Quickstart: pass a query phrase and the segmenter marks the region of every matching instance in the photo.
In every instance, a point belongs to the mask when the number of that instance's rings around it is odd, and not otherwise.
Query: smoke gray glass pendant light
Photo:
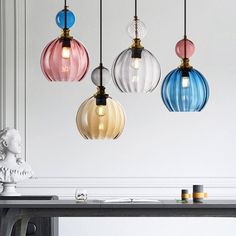
[[[76,120],[77,126],[80,133],[85,139],[115,139],[119,137],[123,131],[125,123],[125,115],[122,107],[120,103],[111,98],[105,91],[105,85],[110,79],[110,74],[107,68],[103,67],[102,54],[102,0],[100,0],[100,63],[98,67],[94,69],[91,76],[92,81],[97,87],[97,93],[83,102],[79,109],[77,113]]]
[[[121,52],[115,60],[112,67],[112,77],[115,84],[120,91],[127,93],[148,93],[153,91],[157,86],[159,82],[161,74],[160,64],[154,55],[149,51],[142,46],[141,41],[146,35],[146,28],[143,22],[139,20],[137,13],[138,6],[137,5],[137,0],[135,0],[135,12],[134,19],[128,27],[128,35],[132,38],[133,42],[131,46],[127,49]]]

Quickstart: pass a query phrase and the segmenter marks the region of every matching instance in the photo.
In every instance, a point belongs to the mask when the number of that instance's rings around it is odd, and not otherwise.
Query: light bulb
[[[105,116],[106,112],[106,106],[102,105],[97,105],[96,110],[96,114],[99,116]]]
[[[137,75],[133,75],[132,78],[132,82],[135,84],[137,84],[139,80],[139,76]]]
[[[98,128],[100,131],[104,130],[104,123],[100,123],[98,126]]]
[[[70,72],[70,67],[66,65],[64,66],[62,66],[62,73],[66,73]]]
[[[182,79],[182,87],[184,88],[188,88],[190,85],[189,77],[187,76],[183,76]]]
[[[132,60],[131,64],[134,69],[138,70],[140,68],[140,64],[141,58],[132,58]]]
[[[62,57],[65,59],[69,59],[70,57],[71,52],[70,49],[71,51],[70,47],[63,47],[62,50]]]
[[[131,65],[133,69],[132,74],[132,83],[136,85],[137,86],[139,79],[139,73],[141,58],[132,58]]]

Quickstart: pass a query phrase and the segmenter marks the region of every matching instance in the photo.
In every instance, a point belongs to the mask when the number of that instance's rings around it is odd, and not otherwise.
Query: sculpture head
[[[21,138],[19,133],[16,129],[6,128],[0,131],[0,159],[5,159],[6,156],[8,152],[9,152],[16,155],[21,153]]]

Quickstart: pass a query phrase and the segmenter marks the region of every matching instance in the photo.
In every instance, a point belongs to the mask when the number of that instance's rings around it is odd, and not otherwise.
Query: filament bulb
[[[182,87],[184,88],[188,88],[190,85],[189,77],[187,76],[183,76],[182,79]]]
[[[104,130],[104,123],[99,123],[98,128],[100,131]]]
[[[96,114],[101,117],[101,116],[105,116],[106,112],[106,106],[104,105],[98,105],[96,108]]]
[[[137,75],[133,75],[132,77],[132,81],[134,84],[138,84],[139,80],[139,76]]]
[[[71,54],[71,50],[70,47],[63,47],[62,50],[62,57],[65,59],[69,59]]]
[[[138,70],[140,67],[140,63],[141,59],[139,58],[132,58],[132,60],[131,64],[134,69]]]

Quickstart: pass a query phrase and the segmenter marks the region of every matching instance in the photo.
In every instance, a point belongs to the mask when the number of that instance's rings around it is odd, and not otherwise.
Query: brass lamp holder
[[[180,68],[185,69],[191,69],[192,67],[189,63],[189,58],[183,58],[181,63]]]
[[[133,41],[133,45],[132,43],[131,48],[136,48],[143,49],[144,48],[141,44],[141,39],[137,38],[134,38]]]
[[[141,40],[139,38],[135,38],[134,40],[133,38],[133,44],[131,45],[132,55],[131,57],[134,58],[141,58],[142,51],[144,48],[141,44]]]
[[[60,37],[60,41],[62,42],[62,47],[66,47],[70,48],[71,46],[71,41],[73,38],[70,34],[70,30],[68,29],[63,29],[62,33]]]
[[[134,17],[135,27],[135,36],[133,40],[133,42],[131,46],[132,54],[132,58],[141,58],[142,51],[144,48],[141,44],[141,40],[138,35],[138,19],[139,21],[137,14],[137,1],[135,1],[135,13]]]
[[[70,34],[70,29],[63,29],[61,34],[60,37],[60,38],[64,38],[73,39],[73,38]]]

